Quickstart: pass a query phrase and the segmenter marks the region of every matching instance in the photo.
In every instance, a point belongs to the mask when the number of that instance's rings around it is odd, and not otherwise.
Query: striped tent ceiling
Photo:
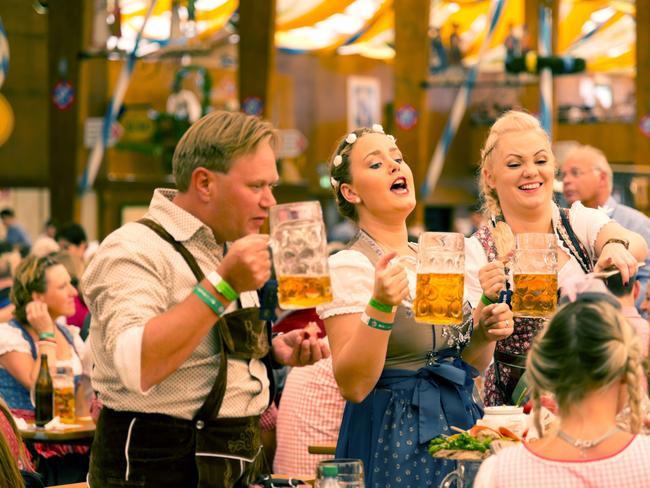
[[[277,0],[276,27],[276,47],[287,52],[337,53],[341,55],[354,54],[390,61],[394,56],[394,19],[393,0]],[[561,0],[558,50],[560,54],[568,54],[586,58],[589,71],[603,72],[633,69],[635,61],[635,0]],[[209,40],[223,30],[237,10],[238,0],[195,0],[195,22],[188,22],[188,1],[158,0],[145,29],[144,38],[159,45],[170,44],[171,3],[179,3],[178,15],[181,26],[181,39],[171,39],[176,42]],[[460,25],[461,43],[466,63],[473,63],[485,34],[490,0],[431,0],[431,25],[440,28],[442,39],[447,39],[454,23]],[[524,0],[506,0],[506,5],[491,44],[491,48],[484,57],[484,65],[502,66],[505,53],[503,43],[511,24],[520,33],[524,24]],[[117,41],[119,47],[126,49],[133,45],[137,33],[144,21],[150,0],[119,0],[122,25],[122,38]]]

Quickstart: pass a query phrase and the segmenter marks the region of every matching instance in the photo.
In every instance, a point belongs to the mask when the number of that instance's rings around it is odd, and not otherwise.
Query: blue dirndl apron
[[[478,371],[458,357],[458,350],[454,348],[436,352],[435,360],[419,370],[389,369],[384,370],[377,384],[364,401],[358,404],[347,402],[344,412],[336,452],[336,458],[355,458],[363,460],[366,486],[381,488],[393,486],[437,486],[447,473],[456,468],[454,460],[434,459],[428,452],[429,441],[434,437],[450,434],[450,425],[468,430],[483,414],[482,408],[474,402],[472,394]]]
[[[30,397],[30,391],[26,388],[4,368],[0,368],[0,396],[2,396],[11,410],[25,410],[34,411],[34,406]],[[12,319],[7,323],[12,327],[18,329],[26,342],[29,344],[33,361],[37,359],[37,348],[32,338],[16,319]],[[62,325],[55,323],[55,325],[63,335],[66,340],[79,356],[74,345],[73,335]],[[75,387],[80,377],[75,375]]]

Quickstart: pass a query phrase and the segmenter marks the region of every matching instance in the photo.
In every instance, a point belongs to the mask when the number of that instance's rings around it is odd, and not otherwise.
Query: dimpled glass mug
[[[331,459],[318,462],[316,472],[316,479],[314,487],[319,488],[323,485],[322,481],[325,477],[325,472],[324,468],[327,466],[336,466],[336,479],[338,488],[365,488],[363,465],[362,461],[358,459]]]
[[[460,325],[463,321],[464,275],[464,236],[459,233],[435,232],[426,232],[421,234],[418,242],[416,294],[413,306],[416,321],[436,325]]]
[[[273,254],[273,262],[278,283],[278,298],[280,307],[284,309],[297,309],[310,308],[332,300],[332,295],[328,264],[327,242],[321,207],[319,201],[309,201],[276,205],[270,209],[270,221],[271,243]]]
[[[515,236],[515,248],[512,263],[513,283],[512,310],[515,317],[548,317],[554,313],[557,303],[558,277],[558,262],[555,233],[520,233]]]

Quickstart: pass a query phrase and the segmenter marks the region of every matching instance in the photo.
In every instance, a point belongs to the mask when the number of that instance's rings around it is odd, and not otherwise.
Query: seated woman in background
[[[82,257],[72,254],[67,251],[60,251],[52,256],[55,260],[64,266],[70,275],[71,282],[74,287],[78,291],[78,283],[85,269],[85,265]],[[85,321],[89,311],[81,295],[78,293],[74,296],[74,313],[66,317],[66,321],[67,325],[72,325],[78,327],[81,331],[84,326]],[[81,337],[85,340],[84,334],[81,332]]]
[[[11,292],[11,300],[15,307],[14,316],[9,322],[0,323],[0,394],[5,400],[15,416],[31,420],[34,416],[34,407],[30,398],[30,391],[34,385],[39,371],[41,354],[47,354],[50,366],[54,368],[57,361],[65,360],[71,362],[75,378],[79,378],[83,372],[80,355],[85,348],[76,328],[57,323],[57,318],[73,314],[74,308],[74,298],[77,293],[70,280],[70,276],[64,267],[51,257],[38,257],[30,256],[21,263],[16,270]],[[34,444],[39,455],[39,472],[46,474],[46,482],[67,483],[85,480],[85,474],[74,472],[68,477],[64,471],[78,463],[87,465],[87,456],[77,460],[77,455],[87,453],[87,447],[55,444]],[[61,461],[61,467],[52,468]],[[58,459],[63,454],[66,461]]]
[[[505,449],[484,461],[475,481],[474,487],[525,488],[553,488],[567,486],[647,486],[650,479],[650,437],[638,434],[641,424],[642,383],[644,378],[640,348],[634,329],[617,310],[619,306],[613,296],[603,293],[586,292],[578,295],[576,301],[561,307],[548,326],[535,341],[528,356],[527,367],[536,416],[537,430],[542,431],[539,420],[541,395],[553,394],[559,407],[559,429],[546,434],[538,441]],[[617,415],[628,403],[631,411],[630,432],[622,430],[617,424]]]

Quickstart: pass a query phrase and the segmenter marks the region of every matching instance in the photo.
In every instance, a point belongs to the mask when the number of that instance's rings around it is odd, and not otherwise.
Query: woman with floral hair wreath
[[[455,462],[431,458],[426,447],[433,437],[451,434],[451,426],[469,429],[483,414],[473,397],[473,380],[490,361],[495,341],[510,334],[512,330],[512,313],[505,304],[496,304],[482,309],[475,321],[468,303],[464,308],[464,321],[460,327],[416,323],[407,298],[414,295],[416,277],[414,267],[409,265],[416,253],[416,246],[408,242],[406,219],[415,206],[415,188],[412,172],[404,160],[394,138],[385,134],[380,125],[356,130],[341,139],[331,159],[330,171],[332,187],[340,213],[357,224],[359,232],[346,248],[329,259],[334,300],[317,308],[325,324],[332,352],[334,374],[342,395],[347,399],[337,447],[337,457],[363,459],[366,487],[405,486],[437,486],[445,475],[454,468]]]
[[[466,270],[465,277],[466,297],[478,311],[498,300],[500,292],[506,288],[506,279],[511,280],[507,267],[514,243],[514,235],[526,232],[553,233],[557,236],[558,281],[560,288],[567,279],[597,270],[615,267],[619,269],[625,283],[637,272],[637,263],[644,260],[648,251],[646,243],[641,236],[622,227],[599,210],[587,208],[577,201],[570,209],[561,209],[553,202],[553,183],[556,170],[556,161],[551,149],[550,139],[536,118],[526,112],[510,111],[500,117],[491,128],[481,153],[479,185],[485,213],[492,224],[480,228],[466,243]],[[485,386],[485,405],[514,404],[525,390],[525,369],[526,355],[533,339],[545,323],[545,319],[515,317],[513,335],[497,343],[493,363],[487,372]]]

